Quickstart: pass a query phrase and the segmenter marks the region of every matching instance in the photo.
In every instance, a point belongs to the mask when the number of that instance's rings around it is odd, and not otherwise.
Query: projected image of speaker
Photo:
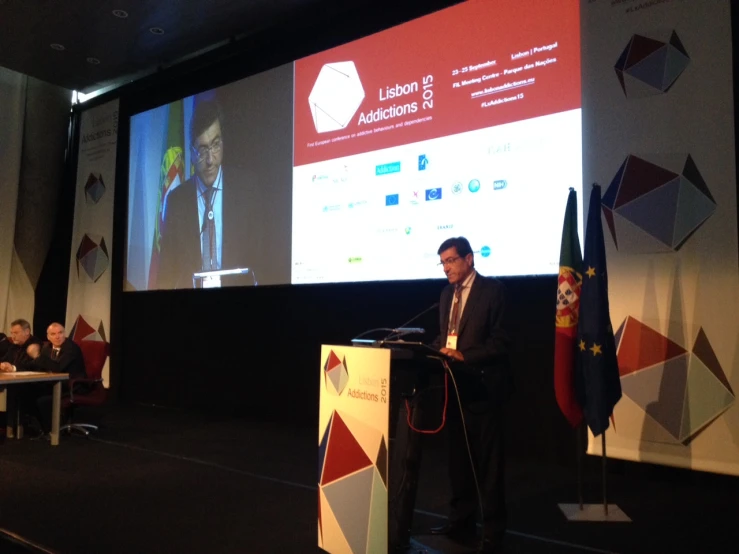
[[[181,289],[256,285],[256,274],[267,284],[281,284],[290,280],[290,247],[291,121],[290,66],[285,66],[133,116],[131,122],[128,247],[125,290]],[[287,88],[284,94],[274,91]]]

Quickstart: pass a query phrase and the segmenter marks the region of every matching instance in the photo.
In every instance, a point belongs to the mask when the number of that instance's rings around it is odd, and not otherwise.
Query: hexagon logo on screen
[[[679,250],[716,210],[717,204],[690,154],[661,155],[659,164],[631,154],[627,156],[603,195],[602,209],[612,237],[619,250],[634,253],[670,252]]]
[[[324,364],[324,374],[326,390],[331,393],[337,395],[341,395],[348,383],[348,372],[346,364],[346,359],[341,359],[331,350]]]
[[[98,173],[90,173],[87,180],[84,188],[86,200],[87,203],[92,205],[97,204],[104,194],[106,189],[103,179],[102,174]]]
[[[659,39],[650,38],[640,35],[633,35],[613,68],[623,91],[627,98],[643,97],[668,92],[690,63],[690,58],[675,30],[668,35]]]
[[[365,93],[353,61],[325,64],[321,69],[308,99],[316,132],[323,133],[343,129],[349,124],[365,97]]]
[[[80,279],[86,277],[93,282],[97,282],[109,265],[109,255],[104,238],[100,236],[91,235],[86,233],[83,237],[76,252],[77,272]]]
[[[668,92],[690,63],[690,57],[674,29],[669,35],[657,39],[634,34],[616,62],[614,69],[622,89],[627,98],[644,97]]]
[[[687,444],[711,424],[735,402],[735,394],[703,328],[699,328],[691,350],[632,317],[628,316],[615,334],[619,370],[623,393],[644,410],[648,417],[642,430],[642,438],[658,442],[676,442]]]

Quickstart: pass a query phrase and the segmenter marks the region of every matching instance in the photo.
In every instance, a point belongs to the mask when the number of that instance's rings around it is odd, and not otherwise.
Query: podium
[[[421,455],[421,435],[411,430],[407,424],[406,399],[412,406],[412,425],[420,427],[421,409],[415,403],[417,392],[428,387],[430,375],[441,370],[441,364],[429,358],[444,356],[437,351],[423,344],[400,341],[359,341],[363,346],[322,345],[321,352],[318,451],[319,464],[318,487],[318,546],[331,554],[380,554],[405,552],[410,544],[410,536]]]

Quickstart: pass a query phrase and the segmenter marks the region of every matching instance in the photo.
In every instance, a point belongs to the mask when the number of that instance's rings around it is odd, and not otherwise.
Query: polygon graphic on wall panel
[[[99,341],[106,342],[106,333],[102,319],[88,316],[78,315],[68,335],[70,339],[77,343],[84,341]]]
[[[685,398],[682,412],[683,416],[680,436],[681,440],[685,441],[697,433],[719,416],[731,405],[734,399],[733,393],[724,386],[721,382],[696,356],[692,356],[690,360]]]
[[[104,194],[106,189],[103,179],[102,174],[98,173],[90,173],[87,180],[84,189],[87,204],[97,204]]]
[[[704,328],[700,328],[693,348],[693,354],[703,363],[731,394],[734,394],[729,382],[721,367],[719,362],[703,329]]]
[[[81,240],[76,253],[76,257],[78,278],[83,279],[86,277],[93,282],[97,282],[108,267],[109,263],[109,256],[105,240],[102,236],[92,235],[85,233]]]
[[[689,356],[686,354],[633,373],[621,379],[622,391],[665,429],[675,440],[680,440],[680,436],[682,421],[682,408],[687,379]]]
[[[733,404],[735,395],[704,330],[700,328],[690,352],[685,348],[630,316],[622,324],[616,334],[617,353],[623,392],[677,441],[686,444]]]
[[[635,34],[631,38],[614,65],[614,69],[620,85],[627,98],[644,97],[668,92],[688,66],[690,62],[690,58],[676,32],[674,30],[656,38]]]
[[[365,93],[354,62],[350,61],[323,64],[308,100],[316,132],[323,133],[345,128],[351,120],[365,97]]]
[[[626,158],[603,195],[602,210],[615,245],[619,250],[631,252],[644,252],[645,235],[655,243],[654,251],[677,251],[716,210],[716,203],[690,154],[669,155],[661,165],[630,154]]]
[[[686,350],[660,333],[641,323],[631,316],[627,317],[614,335],[617,348],[618,363],[620,376],[623,377],[631,373],[657,364],[685,354]],[[626,333],[626,340],[621,340]]]

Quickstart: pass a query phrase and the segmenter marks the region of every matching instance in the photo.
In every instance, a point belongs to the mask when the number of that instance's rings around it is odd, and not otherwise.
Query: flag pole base
[[[606,513],[603,504],[582,504],[584,505],[576,504],[560,503],[558,506],[568,521],[579,522],[614,522],[629,523],[633,521],[615,504],[608,504]]]

